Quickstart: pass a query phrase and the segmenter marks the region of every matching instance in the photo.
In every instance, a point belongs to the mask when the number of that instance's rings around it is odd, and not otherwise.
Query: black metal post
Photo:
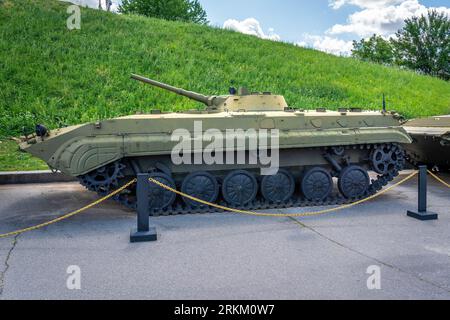
[[[407,216],[423,221],[436,220],[438,219],[438,214],[427,211],[427,177],[428,173],[427,166],[419,166],[419,174],[418,197],[418,212],[412,211],[408,211]]]
[[[149,196],[148,198],[149,190],[149,182],[150,174],[138,174],[137,179],[137,188],[136,192],[137,198],[137,229],[133,229],[131,232],[130,239],[130,243],[157,241],[157,237],[156,228],[150,228],[149,223]]]

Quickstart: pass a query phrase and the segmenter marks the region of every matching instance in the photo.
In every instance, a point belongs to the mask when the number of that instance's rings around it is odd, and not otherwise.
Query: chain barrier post
[[[427,166],[419,166],[419,172],[418,195],[418,211],[412,211],[408,210],[407,215],[410,217],[423,221],[438,220],[438,214],[427,211],[427,177],[428,173]]]
[[[137,188],[136,192],[137,198],[137,229],[132,229],[130,236],[130,243],[157,241],[157,235],[156,228],[149,226],[149,182],[150,174],[138,174],[137,179]]]

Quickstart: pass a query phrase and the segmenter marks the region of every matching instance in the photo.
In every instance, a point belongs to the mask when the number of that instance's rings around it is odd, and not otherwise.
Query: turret
[[[245,89],[240,89],[238,95],[208,96],[179,88],[137,75],[132,74],[130,78],[174,93],[205,104],[210,109],[220,111],[242,112],[253,111],[283,111],[288,107],[283,96],[273,95],[269,92],[261,93],[250,93]]]

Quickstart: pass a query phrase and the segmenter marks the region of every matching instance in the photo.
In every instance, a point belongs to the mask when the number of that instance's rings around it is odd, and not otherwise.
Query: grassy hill
[[[176,110],[196,108],[198,104],[175,95],[134,82],[129,79],[130,73],[139,73],[171,84],[207,94],[225,94],[232,80],[237,85],[247,86],[253,91],[270,91],[285,95],[289,105],[300,108],[326,107],[330,109],[341,107],[361,107],[367,109],[380,109],[382,92],[387,95],[389,109],[399,110],[406,118],[450,113],[450,83],[411,72],[334,56],[284,43],[273,42],[229,31],[191,24],[171,22],[135,16],[124,16],[83,8],[81,19],[81,30],[68,30],[66,26],[68,4],[53,0],[0,0],[0,137],[19,136],[23,127],[32,127],[38,122],[53,127],[91,121],[153,109]],[[0,170],[6,168],[0,153]],[[8,145],[7,152],[14,148]]]

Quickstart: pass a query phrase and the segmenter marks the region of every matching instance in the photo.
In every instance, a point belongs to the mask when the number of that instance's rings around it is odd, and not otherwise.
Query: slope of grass
[[[14,171],[41,170],[45,170],[49,168],[44,162],[39,159],[35,158],[28,154],[23,152],[20,152],[16,143],[16,142],[9,140],[0,140],[0,171]]]
[[[387,95],[389,109],[399,110],[406,118],[450,113],[450,83],[405,71],[334,56],[284,43],[277,43],[229,31],[202,26],[131,16],[118,15],[85,8],[81,9],[81,30],[68,30],[66,26],[68,4],[52,0],[0,0],[0,136],[20,135],[23,127],[32,128],[35,123],[43,123],[51,128],[155,109],[178,110],[199,107],[196,103],[169,93],[134,82],[129,79],[130,73],[139,73],[181,87],[207,94],[224,94],[232,81],[236,85],[248,86],[253,91],[271,91],[284,95],[291,106],[302,108],[326,107],[330,109],[341,107],[361,107],[367,109],[380,109],[382,92]]]

